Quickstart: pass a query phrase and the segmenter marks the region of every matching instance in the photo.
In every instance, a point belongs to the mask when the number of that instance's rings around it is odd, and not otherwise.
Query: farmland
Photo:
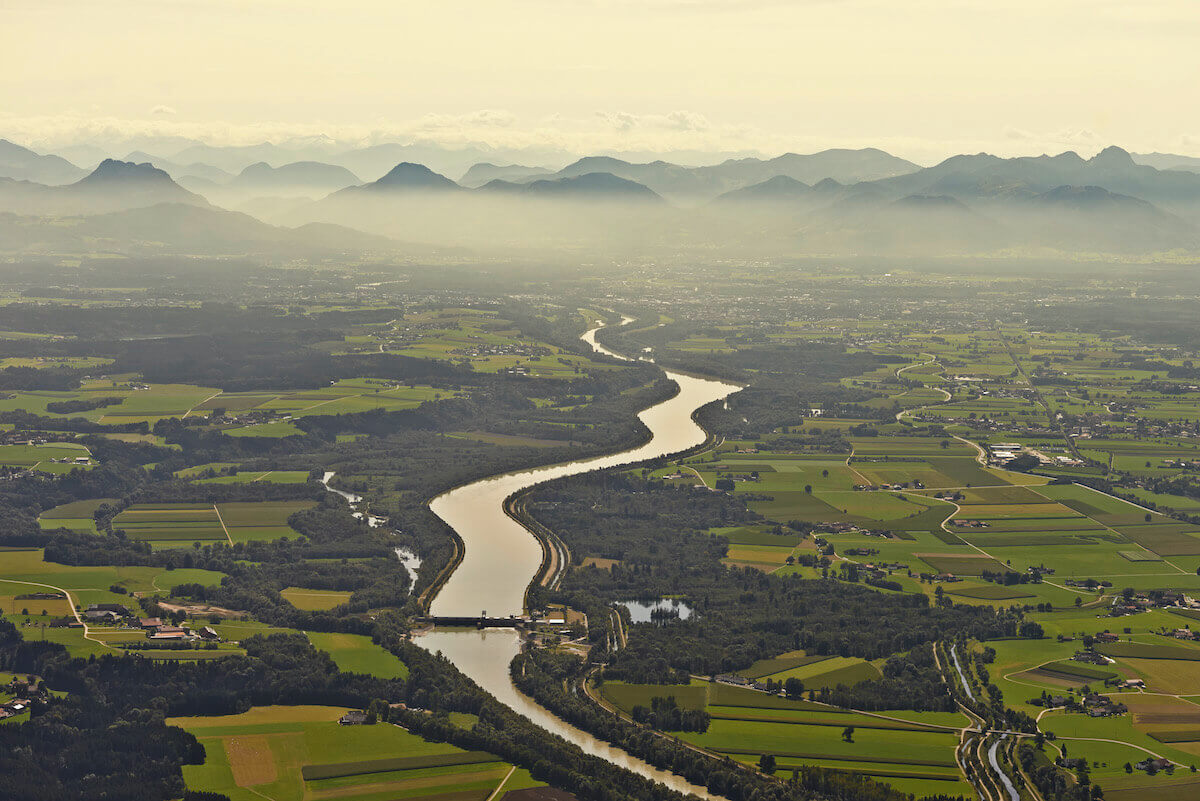
[[[250,296],[210,307],[166,289],[143,304],[0,306],[0,326],[71,329],[0,337],[22,355],[2,355],[12,388],[0,392],[0,501],[11,525],[0,560],[0,609],[24,639],[64,645],[67,656],[130,656],[79,669],[111,703],[70,718],[100,755],[81,775],[127,764],[104,733],[139,725],[139,743],[167,743],[166,726],[137,712],[173,705],[206,715],[170,720],[202,738],[208,761],[183,767],[189,788],[248,798],[486,797],[528,784],[528,775],[480,749],[521,736],[536,758],[572,768],[556,778],[585,800],[596,786],[628,798],[621,772],[583,761],[489,700],[473,684],[421,650],[430,586],[461,548],[426,508],[431,496],[488,475],[611,451],[645,439],[635,414],[673,391],[651,364],[608,361],[578,344],[583,325],[628,314],[639,322],[607,333],[611,347],[699,375],[719,375],[746,387],[695,416],[712,438],[692,452],[546,488],[528,509],[567,545],[569,566],[555,583],[530,591],[531,612],[567,609],[568,628],[539,624],[521,658],[545,657],[544,684],[521,689],[574,722],[663,759],[708,778],[725,771],[745,782],[741,797],[787,793],[793,767],[876,779],[906,794],[973,795],[954,746],[973,719],[956,711],[948,649],[955,646],[989,731],[1052,733],[1038,757],[1080,756],[1109,798],[1187,794],[1200,744],[1200,648],[1188,636],[1200,613],[1188,600],[1200,592],[1200,447],[1189,304],[1168,331],[1149,312],[1122,331],[1113,314],[1147,288],[1129,286],[1091,322],[1042,310],[1068,294],[1057,284],[1021,280],[981,295],[975,278],[790,273],[767,293],[743,267],[710,272],[628,266],[620,275],[595,272],[569,300],[542,295],[536,272],[513,274],[523,297],[508,304],[475,292],[431,291],[420,273],[364,281],[331,267],[311,286],[298,267],[255,276]],[[151,649],[132,621],[49,628],[90,603],[112,603],[223,639],[209,647]],[[584,684],[627,715],[668,695],[708,725],[661,726],[672,739],[631,736],[585,701]],[[406,702],[405,726],[336,726],[346,708],[247,707],[295,700],[297,688],[321,703]],[[314,479],[328,472],[385,526],[358,525],[341,497],[321,492]],[[626,619],[624,601],[676,600],[690,615]],[[1152,753],[1179,764],[1173,776],[1123,769]],[[423,559],[413,593],[397,569],[397,547]],[[1080,709],[1090,689],[1128,710],[1094,717]],[[168,753],[163,776],[182,763]],[[757,768],[770,755],[774,779]]]
[[[266,796],[279,801],[332,798],[357,799],[442,797],[452,790],[456,797],[486,799],[494,792],[540,786],[527,774],[486,753],[464,751],[448,744],[430,743],[395,726],[382,723],[371,726],[341,726],[337,722],[346,709],[315,706],[271,706],[254,708],[242,714],[211,717],[170,718],[167,722],[192,732],[206,748],[205,764],[184,767],[184,780],[190,790],[224,793],[233,801],[256,801]]]
[[[777,341],[853,331],[865,349],[902,356],[908,361],[841,379],[842,387],[879,393],[866,406],[894,411],[891,419],[811,411],[807,418],[771,428],[745,421],[751,436],[732,436],[712,449],[658,469],[651,476],[670,484],[712,487],[740,496],[764,520],[708,530],[728,541],[725,563],[781,576],[832,577],[861,582],[864,573],[891,586],[959,604],[1017,606],[1047,634],[1044,640],[979,643],[997,653],[990,674],[1009,705],[1035,715],[1044,710],[1025,701],[1041,692],[1076,693],[1089,686],[1132,706],[1142,691],[1112,686],[1126,679],[1142,680],[1150,693],[1198,695],[1194,646],[1180,627],[1200,617],[1178,600],[1171,615],[1155,609],[1161,594],[1200,592],[1200,527],[1190,518],[1200,491],[1192,476],[1200,450],[1195,442],[1196,387],[1179,384],[1160,392],[1134,385],[1163,379],[1163,373],[1115,366],[1125,345],[1096,336],[1028,331],[1017,327],[972,331],[969,339],[942,330],[932,339],[894,321],[866,324],[841,320],[773,327]],[[1171,748],[1148,738],[1145,717],[1090,718],[1077,713],[1047,717],[1042,728],[1064,736],[1114,739],[1126,745],[1081,742],[1071,748],[1095,761],[1095,781],[1113,790],[1147,786],[1145,777],[1121,769],[1151,751],[1187,765],[1200,730],[1181,725],[1168,732]],[[755,681],[812,678],[839,659],[786,653],[759,661],[739,673]],[[658,348],[659,357],[688,352],[735,355],[746,347],[735,323],[716,336],[670,340]],[[1116,632],[1121,642],[1094,646],[1101,665],[1073,659],[1099,632]],[[716,715],[710,733],[679,735],[700,741],[714,733],[739,741],[753,738]],[[637,694],[607,682],[600,691],[626,709]],[[1156,798],[1187,791],[1180,778],[1157,779]],[[1014,450],[1029,461],[1021,470],[1004,469]],[[691,688],[678,701],[696,704]]]
[[[146,541],[156,548],[190,547],[193,542],[223,541],[230,544],[295,536],[296,532],[286,524],[291,513],[314,506],[312,502],[288,501],[278,502],[198,504],[135,504],[113,518],[113,529],[122,529],[130,539]]]
[[[595,691],[627,714],[635,704],[649,705],[651,696],[672,694],[682,706],[706,710],[712,719],[707,733],[677,733],[679,738],[710,751],[754,765],[764,753],[775,756],[779,770],[786,772],[796,765],[815,764],[877,777],[905,792],[925,794],[970,792],[958,774],[954,757],[958,727],[965,725],[965,717],[948,713],[909,714],[903,719],[888,715],[875,716],[859,714],[805,701],[788,701],[746,688],[695,681],[689,687],[661,687],[607,682]],[[803,661],[802,657],[783,657],[778,665],[756,666],[754,672]],[[816,668],[824,662],[838,663],[834,670],[845,670],[837,658],[812,661],[803,667]],[[837,737],[846,727],[854,726],[853,743]],[[851,682],[871,678],[862,674],[838,679]]]
[[[114,603],[136,608],[136,604],[127,593],[151,593],[168,589],[173,584],[192,582],[211,586],[219,583],[223,575],[212,571],[193,569],[168,570],[154,567],[70,566],[45,561],[41,550],[0,551],[0,610],[5,618],[27,632],[27,637],[62,644],[71,655],[83,657],[110,654],[123,643],[142,642],[145,638],[141,631],[94,625],[87,629],[52,626],[56,620],[73,617],[75,608],[102,603]],[[15,596],[49,591],[61,596],[57,599],[19,599]],[[193,656],[204,652],[185,652]]]
[[[309,632],[307,636],[315,647],[330,654],[339,669],[348,672],[364,673],[382,678],[405,678],[408,674],[408,669],[396,656],[374,643],[367,636],[350,634]]]

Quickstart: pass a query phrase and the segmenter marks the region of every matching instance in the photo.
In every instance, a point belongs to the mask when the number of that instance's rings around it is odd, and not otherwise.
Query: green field
[[[74,469],[90,469],[96,464],[87,448],[81,444],[70,442],[56,442],[45,444],[20,444],[0,445],[0,465],[14,467],[22,467],[53,474],[65,474]]]
[[[314,706],[255,707],[244,714],[212,717],[168,718],[167,723],[190,731],[205,746],[206,758],[202,765],[184,765],[184,781],[190,790],[224,793],[233,801],[306,801],[310,799],[331,798],[377,801],[382,798],[441,798],[452,791],[456,797],[486,799],[504,782],[504,791],[540,785],[522,769],[511,773],[511,766],[494,757],[463,751],[448,744],[428,742],[398,727],[382,723],[371,726],[341,726],[336,722],[346,709]]]
[[[354,634],[307,632],[307,636],[317,649],[328,652],[341,671],[363,673],[383,678],[403,678],[408,676],[408,668],[398,657],[376,644],[367,636]]]
[[[962,787],[953,754],[957,728],[966,724],[966,718],[956,713],[886,712],[877,718],[802,700],[792,700],[742,687],[694,680],[690,685],[636,685],[607,681],[596,689],[607,700],[628,714],[635,705],[649,706],[653,696],[673,696],[681,707],[707,710],[712,719],[708,733],[680,733],[675,735],[702,748],[754,764],[763,752],[775,755],[781,771],[804,763],[868,773],[907,792],[922,794],[969,792]],[[794,665],[803,656],[796,654],[758,663],[745,674]],[[839,735],[846,726],[855,726],[854,743],[841,742]],[[802,669],[817,669],[825,662],[838,663],[838,656],[805,664]],[[872,668],[860,660],[848,660]]]
[[[43,511],[39,517],[39,523],[43,529],[66,528],[94,533],[97,531],[93,515],[99,506],[106,504],[116,504],[118,499],[108,498],[100,498],[88,500],[71,502]]]
[[[123,642],[144,642],[144,635],[139,631],[92,626],[87,636],[82,628],[49,627],[54,620],[72,615],[72,606],[84,607],[93,603],[119,603],[134,612],[138,611],[137,601],[127,594],[112,591],[110,587],[120,587],[128,593],[138,592],[167,594],[172,586],[185,583],[197,583],[210,586],[218,584],[224,574],[200,569],[169,569],[146,566],[71,566],[44,561],[42,550],[0,550],[0,612],[22,630],[24,637],[62,644],[72,656],[85,657],[110,653]],[[44,600],[16,599],[17,595],[51,591],[65,593],[67,598]],[[220,657],[230,652],[182,651],[173,654],[182,658],[207,658],[214,653]]]
[[[347,591],[317,590],[295,587],[283,588],[280,593],[282,597],[298,609],[310,611],[321,611],[333,609],[349,600],[351,593]]]
[[[222,541],[232,543],[293,537],[298,534],[287,525],[287,519],[294,512],[313,507],[314,501],[268,501],[264,502],[233,502],[212,504],[194,503],[162,504],[135,504],[113,518],[113,529],[122,529],[130,539],[151,541],[156,548],[187,547],[193,542]]]

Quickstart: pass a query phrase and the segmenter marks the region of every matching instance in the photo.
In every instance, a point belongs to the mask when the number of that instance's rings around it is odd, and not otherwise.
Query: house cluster
[[[911,575],[908,565],[899,563],[882,564],[866,563],[861,566],[865,572],[868,582],[873,580],[876,581],[887,579],[893,571],[902,570]]]
[[[553,351],[548,347],[524,344],[479,344],[473,346],[456,349],[451,351],[451,355],[469,358],[485,358],[497,356],[518,356],[533,359],[547,357],[553,355]]]
[[[47,439],[43,437],[30,438],[29,432],[18,429],[11,429],[13,430],[0,431],[0,445],[9,445],[24,446],[43,445],[47,443]],[[0,399],[10,399],[12,396],[5,397],[4,393],[0,393]]]
[[[885,491],[890,490],[895,491],[899,490],[914,489],[918,490],[926,488],[920,480],[915,480],[910,482],[906,482],[876,485],[872,484],[855,484],[852,490],[859,491]]]
[[[90,624],[105,625],[121,625],[142,631],[148,640],[158,642],[178,641],[183,642],[203,642],[220,643],[222,639],[217,631],[209,625],[196,629],[185,626],[176,626],[157,617],[136,618],[128,608],[120,604],[112,603],[90,604],[82,613],[82,620]],[[53,622],[52,626],[75,628],[83,626],[83,622],[69,616]]]
[[[1071,657],[1074,661],[1098,665],[1106,665],[1114,661],[1103,655],[1093,651],[1078,651]]]
[[[820,523],[820,532],[814,531],[814,535],[829,534],[852,533],[859,531],[859,527],[855,524],[843,522],[835,522],[833,523]],[[814,542],[819,545],[824,545],[824,542],[819,542],[814,538]]]
[[[954,520],[950,521],[953,526],[961,528],[966,528],[979,529],[990,528],[990,523],[982,520],[966,519],[961,520]]]
[[[1144,771],[1152,775],[1160,771],[1164,771],[1169,773],[1173,772],[1175,766],[1171,761],[1163,758],[1147,758],[1137,763],[1134,767],[1139,770]]]
[[[34,700],[45,700],[47,696],[45,689],[39,686],[14,677],[7,685],[2,687],[4,694],[10,696],[9,700],[0,701],[0,721],[20,715],[27,711]]]
[[[1127,706],[1121,703],[1114,703],[1110,697],[1096,693],[1083,696],[1082,705],[1087,715],[1091,717],[1106,717],[1124,714],[1129,711]]]
[[[1002,465],[1007,464],[1021,455],[1024,451],[1024,446],[1019,443],[995,443],[988,446],[990,456],[989,461],[995,464]]]
[[[1117,596],[1113,599],[1109,612],[1109,616],[1116,617],[1141,613],[1152,609],[1179,608],[1193,609],[1200,608],[1200,603],[1178,591],[1166,591],[1136,592],[1131,595],[1123,594]]]
[[[92,464],[91,459],[87,456],[79,456],[71,458],[73,457],[52,458],[49,460],[53,463],[78,465],[85,466]]]
[[[1074,695],[1065,696],[1061,695],[1044,696],[1040,698],[1031,699],[1030,703],[1037,706],[1043,706],[1048,709],[1059,708],[1081,712],[1091,717],[1106,717],[1124,714],[1129,711],[1126,705],[1119,703],[1114,703],[1110,697],[1096,693],[1089,693],[1077,701]]]
[[[221,638],[218,632],[210,626],[205,626],[197,630],[184,626],[176,626],[163,622],[160,618],[155,617],[151,618],[139,618],[138,627],[145,633],[148,640],[155,641],[189,641],[221,642]]]
[[[1079,579],[1068,578],[1064,580],[1064,584],[1069,587],[1081,588],[1094,591],[1100,587],[1108,588],[1112,586],[1112,582],[1097,580],[1093,578]]]
[[[27,711],[30,705],[30,700],[26,698],[15,698],[6,702],[0,702],[0,721],[17,716]]]
[[[1161,460],[1164,466],[1170,468],[1190,470],[1200,469],[1200,461],[1196,460],[1187,460],[1179,459],[1165,458]]]
[[[89,623],[117,625],[127,618],[132,617],[129,609],[121,604],[111,603],[90,604],[83,613],[83,618]]]
[[[734,674],[721,674],[714,677],[716,682],[736,686],[748,688],[764,692],[778,692],[778,690],[767,685],[764,681],[752,680],[742,676]]]
[[[937,573],[938,574],[924,573],[919,574],[920,579],[924,582],[939,582],[952,583],[962,581],[961,578],[952,573],[947,572]]]

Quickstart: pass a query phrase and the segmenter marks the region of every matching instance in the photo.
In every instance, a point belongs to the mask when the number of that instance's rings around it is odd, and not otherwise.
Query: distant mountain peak
[[[271,191],[298,192],[336,190],[359,184],[361,180],[346,168],[321,162],[305,161],[294,162],[275,167],[261,161],[248,165],[231,183],[231,187],[251,191]]]
[[[812,192],[812,188],[808,184],[786,175],[776,175],[762,182],[728,192],[721,195],[716,200],[720,202],[774,202],[805,197]]]
[[[135,183],[168,185],[177,186],[167,173],[147,162],[141,163],[127,162],[109,158],[104,160],[88,175],[78,182],[82,185],[98,185],[112,183]]]
[[[366,185],[371,188],[384,189],[403,188],[449,190],[461,188],[457,183],[421,164],[410,162],[401,162],[372,184]]]
[[[59,185],[76,181],[87,173],[58,155],[43,155],[5,139],[0,139],[0,176],[46,184]]]
[[[511,183],[524,182],[535,177],[543,177],[550,174],[554,171],[543,167],[531,167],[518,164],[497,164],[490,162],[479,162],[470,167],[462,176],[459,181],[461,186],[477,188],[496,180],[500,180]]]
[[[535,180],[526,185],[525,192],[536,195],[566,197],[580,199],[614,199],[662,202],[661,196],[643,184],[605,172],[591,172],[580,175],[549,180]]]
[[[1112,192],[1105,188],[1093,185],[1063,185],[1032,197],[1035,202],[1061,204],[1081,209],[1090,208],[1106,208],[1125,207],[1154,208],[1152,204],[1139,198]]]
[[[1111,168],[1130,168],[1136,166],[1130,153],[1122,148],[1114,145],[1106,147],[1090,160],[1091,164],[1096,167]]]

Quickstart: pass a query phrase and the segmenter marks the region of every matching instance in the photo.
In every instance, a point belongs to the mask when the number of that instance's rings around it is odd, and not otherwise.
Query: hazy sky
[[[124,133],[180,133],[226,144],[322,134],[351,142],[425,137],[450,142],[554,145],[577,151],[611,149],[798,150],[873,144],[927,163],[954,152],[987,150],[1007,155],[1076,149],[1089,154],[1106,144],[1200,154],[1200,1],[1188,0],[519,0],[0,0],[0,136],[44,146]]]

